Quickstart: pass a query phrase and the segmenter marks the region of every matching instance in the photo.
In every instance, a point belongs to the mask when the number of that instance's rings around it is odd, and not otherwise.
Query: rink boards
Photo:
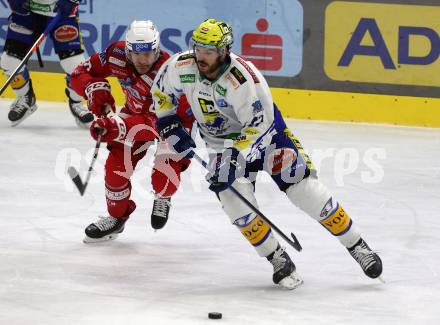
[[[354,93],[350,92],[338,92],[277,88],[271,88],[274,100],[280,108],[284,116],[293,118],[319,120],[331,120],[393,124],[415,126],[440,127],[440,98],[430,98],[388,95]],[[51,101],[67,101],[64,94],[65,82],[65,75],[60,73],[31,72],[37,99]],[[123,105],[124,97],[117,80],[110,78],[113,92],[118,105]],[[7,89],[2,97],[10,98],[14,97],[11,90]],[[0,84],[5,80],[3,74],[0,78]]]
[[[367,122],[417,126],[440,127],[440,26],[438,22],[440,7],[437,0],[390,0],[385,3],[381,0],[360,1],[356,0],[343,1],[325,0],[316,1],[298,0],[254,0],[210,2],[195,0],[190,5],[179,0],[149,1],[148,18],[155,21],[161,33],[161,48],[170,53],[175,53],[188,49],[188,41],[195,26],[205,17],[214,17],[232,24],[234,37],[233,52],[251,60],[267,79],[275,99],[285,116],[304,119]],[[140,18],[139,11],[146,3],[141,0],[131,0],[132,6],[116,0],[101,1],[83,0],[79,7],[83,46],[86,57],[103,50],[108,44],[123,38],[128,24],[131,20]],[[46,67],[42,71],[32,59],[29,65],[39,100],[64,101],[64,80],[53,46],[49,39],[39,47]],[[0,1],[0,53],[3,49],[8,22],[8,10],[5,1]],[[121,106],[123,99],[119,86],[114,86],[117,101]],[[13,97],[10,91],[4,97]]]

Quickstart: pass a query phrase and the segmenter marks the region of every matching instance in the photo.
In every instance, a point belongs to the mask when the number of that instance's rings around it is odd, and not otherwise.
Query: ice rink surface
[[[362,230],[363,236],[372,248],[378,251],[384,263],[384,284],[366,277],[345,249],[323,227],[291,205],[285,196],[263,175],[256,187],[261,210],[285,232],[294,231],[304,250],[300,254],[288,247],[289,252],[305,282],[303,286],[293,291],[284,291],[271,283],[272,267],[266,260],[259,257],[225,215],[204,180],[204,172],[195,161],[183,177],[182,187],[174,198],[169,222],[164,229],[155,233],[149,224],[152,201],[150,178],[152,150],[140,165],[133,179],[133,197],[139,206],[127,223],[125,230],[115,241],[91,245],[82,244],[84,227],[105,213],[103,166],[107,152],[102,148],[92,181],[84,197],[80,196],[65,173],[69,164],[79,167],[84,178],[94,143],[86,130],[77,128],[65,103],[56,104],[40,103],[37,112],[17,127],[11,128],[7,119],[9,101],[0,100],[0,324],[82,325],[95,324],[318,324],[440,324],[440,129],[433,129],[289,120],[288,125],[301,141],[319,167],[320,178],[332,191]],[[209,320],[206,314],[211,311],[223,312],[223,320]]]

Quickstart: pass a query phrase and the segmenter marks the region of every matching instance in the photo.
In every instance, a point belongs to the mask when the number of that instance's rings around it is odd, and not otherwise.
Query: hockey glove
[[[115,101],[111,93],[111,89],[110,85],[107,80],[103,79],[99,81],[93,81],[88,84],[85,90],[85,92],[88,102],[88,106],[89,110],[93,112],[96,116],[101,117],[107,115],[110,111],[115,112]]]
[[[188,132],[186,130],[181,123],[180,119],[177,115],[173,115],[158,119],[156,123],[157,128],[162,139],[167,140],[176,152],[180,155],[187,158],[191,158],[193,154],[192,148],[196,147],[195,143]]]
[[[30,14],[29,5],[29,1],[27,0],[8,0],[9,5],[12,11],[17,14],[19,15],[23,15],[24,16]]]
[[[55,12],[59,12],[62,17],[68,17],[72,15],[76,14],[76,10],[80,1],[81,0],[58,0],[58,1],[55,7]]]
[[[91,124],[90,131],[92,137],[97,140],[99,135],[102,134],[101,142],[108,142],[116,139],[121,141],[125,137],[126,133],[126,127],[124,121],[120,117],[116,116],[114,117],[106,117],[100,118],[96,120]]]
[[[216,157],[212,162],[213,173],[207,173],[206,179],[210,184],[209,189],[217,194],[227,189],[238,178],[244,176],[244,171],[245,161],[243,157],[237,149],[233,148],[227,148],[223,153],[219,153]]]

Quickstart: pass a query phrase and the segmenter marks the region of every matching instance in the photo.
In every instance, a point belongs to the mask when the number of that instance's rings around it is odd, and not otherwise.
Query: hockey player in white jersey
[[[349,252],[360,265],[367,276],[374,278],[379,277],[382,271],[382,263],[378,255],[369,248],[352,220],[317,177],[313,164],[305,153],[300,143],[290,132],[273,100],[266,80],[252,63],[230,51],[233,41],[232,28],[227,24],[210,18],[200,24],[193,32],[189,52],[176,54],[163,65],[156,77],[152,90],[155,109],[159,118],[157,125],[162,137],[174,137],[179,140],[173,148],[183,155],[191,157],[194,143],[183,127],[176,114],[177,100],[185,94],[198,124],[201,137],[213,152],[210,156],[210,164],[216,172],[207,175],[211,190],[216,193],[226,213],[256,250],[259,255],[268,259],[274,267],[273,282],[292,290],[303,282],[289,256],[273,234],[269,225],[231,192],[227,188],[232,184],[244,197],[257,206],[254,194],[256,176],[259,171],[264,170],[269,173],[281,191],[285,192],[290,201],[320,223],[347,248]]]

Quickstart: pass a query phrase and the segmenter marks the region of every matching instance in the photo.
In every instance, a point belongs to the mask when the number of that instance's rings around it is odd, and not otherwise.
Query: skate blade
[[[377,279],[382,283],[384,284],[387,282],[381,277],[383,276],[379,276]]]
[[[293,272],[292,274],[286,277],[279,282],[278,285],[284,289],[289,290],[293,290],[297,288],[303,284],[304,282],[298,275],[296,272]]]
[[[90,243],[95,243],[104,242],[112,240],[114,240],[118,237],[119,233],[113,233],[100,238],[92,238],[87,236],[83,239],[83,243],[89,244]]]
[[[30,109],[28,109],[22,118],[16,121],[12,122],[11,123],[11,127],[13,127],[17,126],[26,119],[38,109],[37,105],[33,105]]]

